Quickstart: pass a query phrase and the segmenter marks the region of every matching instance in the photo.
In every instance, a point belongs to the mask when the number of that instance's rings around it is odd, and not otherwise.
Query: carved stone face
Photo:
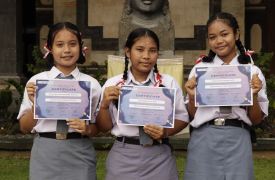
[[[132,8],[140,12],[147,13],[153,13],[158,11],[161,10],[161,9],[163,5],[163,1],[165,0],[130,0],[130,1]]]

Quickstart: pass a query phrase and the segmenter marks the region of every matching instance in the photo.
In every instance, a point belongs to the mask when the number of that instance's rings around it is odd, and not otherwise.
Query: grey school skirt
[[[169,147],[165,144],[150,146],[145,146],[128,144],[120,142],[116,140],[113,146],[108,155],[106,162],[107,175],[105,180],[179,180],[178,173],[175,159],[175,155],[171,156],[171,151]]]
[[[89,138],[77,139],[58,140],[54,139],[46,138],[37,136],[34,140],[33,147],[31,152],[30,167],[30,172],[29,174],[30,180],[96,180],[96,165],[97,161],[95,151],[92,143]]]
[[[220,126],[210,125],[206,123],[193,131],[191,135],[190,141],[188,145],[186,163],[184,173],[184,180],[255,180],[254,173],[252,150],[251,142],[250,137],[248,130],[239,127],[225,126]]]

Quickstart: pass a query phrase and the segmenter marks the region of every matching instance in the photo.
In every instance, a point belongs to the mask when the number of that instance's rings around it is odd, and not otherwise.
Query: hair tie
[[[87,47],[83,47],[82,49],[82,53],[84,57],[86,54],[85,50],[86,50],[90,49]]]
[[[46,58],[50,52],[51,55],[52,53],[46,43],[44,46],[45,51],[46,50],[47,51],[43,57],[45,60]]]
[[[254,50],[250,49],[252,50],[247,50],[247,52],[245,48],[244,47],[245,51],[245,55],[250,57],[251,63],[253,66],[254,64],[254,60],[253,62],[252,55],[254,54]],[[248,62],[248,64],[249,64],[249,63]]]
[[[159,71],[158,73],[154,73],[156,83],[155,83],[154,87],[158,87],[162,82],[161,78],[163,77],[159,74]]]
[[[197,61],[196,59],[195,65],[201,62],[203,58],[204,57],[208,57],[208,55],[201,55],[199,59]]]
[[[125,78],[121,78],[117,83],[116,86],[123,85],[127,85],[127,84],[124,79]]]

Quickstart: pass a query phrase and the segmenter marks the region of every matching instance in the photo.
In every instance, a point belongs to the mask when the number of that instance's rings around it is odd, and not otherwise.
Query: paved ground
[[[4,157],[8,156],[15,157],[30,158],[30,152],[32,151],[8,151],[0,150],[0,157]],[[271,159],[275,159],[275,151],[253,151],[253,157],[264,158]],[[186,156],[187,151],[176,150],[176,154],[184,155]],[[96,153],[101,153],[108,154],[109,151],[107,150],[103,150],[101,151],[96,151]]]

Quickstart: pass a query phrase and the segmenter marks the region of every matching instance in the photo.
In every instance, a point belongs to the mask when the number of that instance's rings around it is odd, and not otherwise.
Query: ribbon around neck
[[[155,80],[156,82],[154,86],[155,87],[159,87],[159,86],[162,82],[161,78],[163,77],[159,74],[159,71],[158,73],[154,73]],[[125,78],[122,78],[117,82],[116,86],[123,85],[128,85],[124,79]]]

